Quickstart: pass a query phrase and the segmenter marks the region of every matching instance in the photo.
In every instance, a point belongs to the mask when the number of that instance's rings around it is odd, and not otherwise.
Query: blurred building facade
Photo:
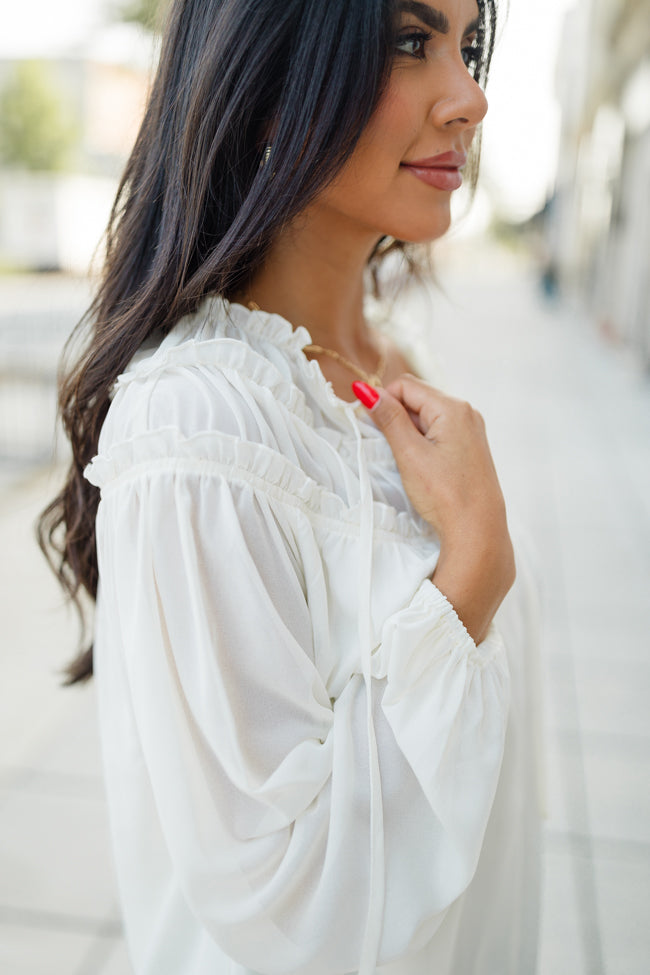
[[[562,120],[556,191],[548,213],[548,243],[560,283],[582,292],[601,327],[614,337],[631,345],[650,369],[650,0],[579,0],[566,16],[557,68],[556,89],[562,112]]]
[[[28,63],[49,95],[52,104],[72,125],[77,136],[65,164],[49,165],[47,159],[5,159],[0,166],[0,266],[12,270],[57,270],[85,274],[104,231],[120,173],[139,128],[148,89],[153,52],[151,38],[133,25],[121,24],[104,28],[83,51]],[[0,93],[18,80],[27,62],[0,59]],[[26,102],[24,115],[28,117],[30,104]]]

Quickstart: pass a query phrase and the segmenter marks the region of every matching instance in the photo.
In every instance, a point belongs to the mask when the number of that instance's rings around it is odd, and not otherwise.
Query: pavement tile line
[[[0,904],[0,932],[2,925],[9,925],[39,930],[49,930],[79,934],[91,934],[112,939],[122,935],[122,924],[114,919],[96,918],[57,912],[19,908]]]

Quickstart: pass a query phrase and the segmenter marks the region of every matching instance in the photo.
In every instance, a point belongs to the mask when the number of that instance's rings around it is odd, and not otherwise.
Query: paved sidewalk
[[[433,317],[433,339],[451,390],[471,400],[483,411],[513,518],[527,525],[537,547],[546,616],[544,661],[547,819],[540,975],[645,975],[650,957],[647,906],[650,902],[650,474],[650,384],[622,351],[605,346],[582,315],[567,306],[543,306],[528,267],[480,249],[470,252],[448,247],[440,272],[450,300],[436,293],[426,314]],[[56,672],[75,645],[76,625],[32,540],[32,520],[56,487],[56,474],[42,472],[0,491],[0,606],[2,622],[0,700],[0,971],[5,975],[130,975],[116,904],[99,763],[93,687],[60,690]],[[400,316],[425,314],[423,299],[402,305]]]

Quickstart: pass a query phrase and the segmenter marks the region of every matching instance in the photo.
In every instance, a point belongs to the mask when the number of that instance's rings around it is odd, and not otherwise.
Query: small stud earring
[[[259,169],[265,169],[268,165],[271,157],[272,151],[272,144],[268,142],[265,146],[259,165]],[[271,179],[275,175],[275,171],[272,171],[270,175]]]

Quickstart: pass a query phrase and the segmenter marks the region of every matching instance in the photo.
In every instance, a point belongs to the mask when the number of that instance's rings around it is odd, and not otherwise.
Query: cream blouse
[[[523,569],[483,643],[476,647],[447,600],[430,581],[440,549],[435,534],[409,506],[388,444],[359,405],[342,402],[302,351],[311,336],[280,317],[210,297],[196,314],[180,322],[155,351],[141,354],[117,381],[96,456],[85,474],[102,491],[96,526],[100,579],[96,626],[95,665],[110,820],[127,938],[136,975],[331,975],[361,971],[365,975],[533,975],[536,938],[536,805],[529,715],[532,698],[527,662],[535,635],[534,605]]]

